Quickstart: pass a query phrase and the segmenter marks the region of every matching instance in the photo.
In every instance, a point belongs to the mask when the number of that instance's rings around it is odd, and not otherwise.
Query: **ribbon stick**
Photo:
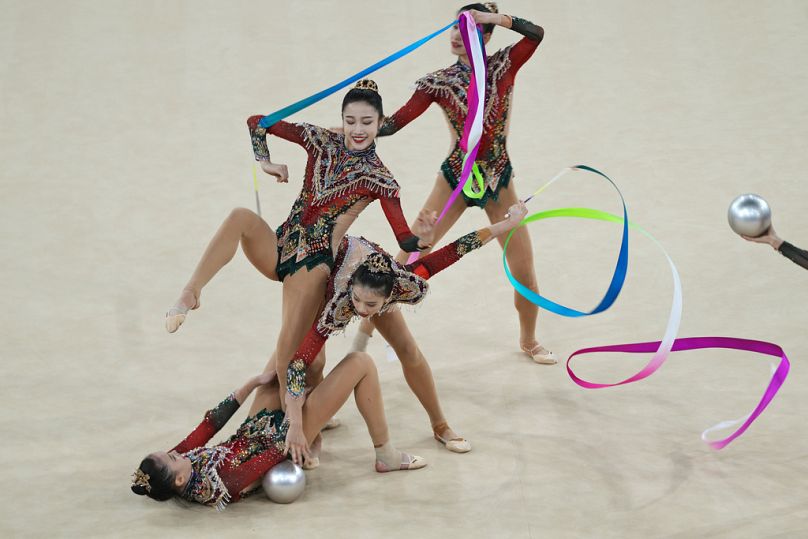
[[[453,21],[440,29],[418,40],[355,74],[323,90],[263,117],[258,124],[262,127],[268,128],[277,122],[319,101],[354,82],[395,61],[410,53],[429,41],[455,25],[458,21]]]
[[[260,218],[262,214],[261,209],[259,194],[259,185],[257,177],[256,168],[254,164],[252,168],[253,174],[253,178],[254,182],[253,182],[257,212],[257,213]]]

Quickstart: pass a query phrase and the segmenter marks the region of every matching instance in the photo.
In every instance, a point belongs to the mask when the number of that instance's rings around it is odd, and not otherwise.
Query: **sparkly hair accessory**
[[[133,486],[141,487],[145,489],[148,494],[151,490],[151,486],[149,482],[150,476],[138,468],[133,474],[132,482]]]
[[[367,258],[364,263],[364,264],[371,273],[382,273],[384,274],[391,273],[392,269],[389,263],[381,253],[377,252],[372,252]]]
[[[498,13],[498,6],[496,2],[487,2],[483,5],[487,8],[488,8],[491,13]]]
[[[362,79],[357,82],[354,88],[362,90],[369,90],[378,93],[378,87],[376,83],[372,80],[368,79]]]

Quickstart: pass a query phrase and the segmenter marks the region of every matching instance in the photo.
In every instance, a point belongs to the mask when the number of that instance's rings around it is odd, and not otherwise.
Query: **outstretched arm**
[[[306,393],[306,369],[315,359],[327,340],[330,332],[321,333],[318,328],[319,314],[312,327],[298,348],[288,366],[286,373],[286,393],[285,397],[286,411],[286,418],[289,423],[289,428],[286,438],[286,451],[291,453],[294,463],[303,463],[303,457],[310,458],[308,444],[303,430],[302,411]]]
[[[267,383],[272,376],[266,375],[253,376],[241,387],[229,395],[215,407],[206,412],[202,422],[181,442],[172,450],[183,453],[205,445],[228,421],[235,413],[253,390],[260,385]]]
[[[431,248],[432,240],[432,232],[428,236],[424,234],[416,236],[408,226],[403,214],[399,198],[389,197],[391,198],[381,198],[380,203],[387,219],[395,235],[401,249],[407,252],[414,252]]]
[[[456,262],[466,254],[481,247],[497,236],[503,235],[517,226],[527,213],[526,205],[522,202],[509,207],[509,216],[504,220],[463,236],[446,246],[421,258],[410,265],[406,266],[409,270],[425,279],[429,279],[436,274]]]
[[[808,251],[800,249],[779,237],[775,231],[773,226],[770,226],[768,230],[762,235],[757,237],[753,237],[742,235],[742,237],[748,241],[768,244],[774,249],[801,267],[808,269]]]
[[[420,116],[430,105],[433,101],[433,96],[422,89],[417,89],[405,105],[404,105],[390,117],[384,117],[377,136],[388,136],[395,133],[404,127],[413,120]]]

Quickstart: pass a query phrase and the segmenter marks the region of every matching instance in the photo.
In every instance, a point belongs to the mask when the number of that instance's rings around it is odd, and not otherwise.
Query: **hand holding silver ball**
[[[767,202],[759,196],[754,194],[744,194],[735,198],[730,205],[728,211],[728,218],[729,224],[733,231],[742,236],[752,238],[756,238],[765,234],[771,226],[771,210]]]

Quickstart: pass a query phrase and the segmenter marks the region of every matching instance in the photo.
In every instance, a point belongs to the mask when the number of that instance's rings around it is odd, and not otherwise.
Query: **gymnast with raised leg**
[[[221,510],[230,502],[235,502],[260,487],[262,476],[290,453],[295,462],[302,462],[303,454],[284,445],[288,425],[281,407],[277,377],[270,371],[250,379],[241,387],[204,415],[202,422],[182,441],[171,450],[154,452],[143,459],[133,476],[132,491],[162,502],[177,496],[186,500],[214,506]],[[390,441],[377,372],[372,358],[365,353],[349,353],[308,395],[302,409],[303,433],[307,440],[313,441],[327,421],[345,402],[353,391],[357,406],[364,419],[375,450],[375,469],[379,472],[419,469],[426,465],[425,459],[396,450]],[[225,441],[210,447],[206,443],[220,431],[256,387],[268,387],[255,398],[252,410],[235,434]]]
[[[529,59],[543,39],[544,29],[523,19],[499,14],[494,3],[481,4],[475,3],[463,7],[457,13],[466,12],[479,24],[483,25],[483,40],[489,42],[495,25],[510,28],[524,37],[515,44],[498,51],[487,58],[486,103],[483,132],[476,164],[484,179],[483,198],[458,197],[437,226],[434,241],[439,241],[469,206],[477,206],[484,209],[491,223],[497,222],[518,199],[512,180],[513,172],[506,146],[515,76],[522,65]],[[392,135],[423,113],[432,103],[436,103],[445,113],[453,140],[452,150],[442,165],[434,186],[424,205],[426,211],[441,211],[460,180],[464,156],[460,144],[467,113],[467,93],[471,70],[459,30],[456,26],[451,32],[451,53],[459,58],[455,64],[427,75],[415,82],[416,89],[409,101],[398,111],[382,123],[378,136]],[[520,321],[520,349],[539,364],[556,364],[555,355],[540,344],[536,337],[538,307],[514,291],[514,302]],[[506,256],[514,278],[538,293],[531,243],[527,229],[523,227],[514,232]],[[365,350],[374,325],[368,320],[362,322],[353,346],[354,350]],[[407,254],[402,252],[395,258],[401,262],[406,260]],[[499,238],[502,246],[505,238]]]
[[[457,261],[466,254],[486,244],[494,237],[500,238],[518,225],[527,213],[525,204],[520,202],[508,208],[508,217],[504,220],[464,236],[444,247],[423,257],[411,264],[402,265],[380,247],[364,238],[346,236],[341,242],[329,280],[323,308],[288,366],[286,403],[288,411],[300,409],[300,405],[293,405],[294,401],[303,402],[305,398],[306,382],[313,376],[306,368],[314,363],[329,336],[344,329],[355,318],[373,319],[380,332],[394,348],[400,360],[408,384],[428,413],[435,438],[453,452],[467,452],[472,448],[467,440],[457,435],[448,425],[443,415],[430,368],[408,328],[400,311],[391,307],[397,304],[417,304],[424,298],[428,289],[428,279]],[[289,412],[290,425],[286,443],[296,452],[309,456],[308,439],[301,428],[301,422]],[[427,217],[426,229],[432,225],[435,219],[434,215]],[[420,227],[423,215],[413,227]]]
[[[286,165],[271,163],[266,140],[267,134],[275,135],[300,145],[307,151],[308,157],[303,187],[286,221],[274,232],[258,214],[244,208],[234,209],[217,231],[175,304],[166,313],[166,329],[173,334],[185,320],[189,311],[199,308],[201,291],[218,271],[231,260],[240,244],[249,261],[267,278],[283,282],[282,326],[276,348],[277,369],[281,392],[285,391],[287,364],[317,315],[334,260],[334,254],[348,228],[367,205],[378,198],[402,250],[412,252],[431,247],[431,239],[414,236],[404,219],[398,197],[399,185],[377,155],[374,142],[383,113],[382,100],[373,81],[362,80],[346,94],[342,104],[342,135],[307,123],[296,124],[280,121],[265,130],[258,124],[262,116],[253,116],[248,120],[255,156],[266,173],[275,176],[280,183],[289,181]]]

